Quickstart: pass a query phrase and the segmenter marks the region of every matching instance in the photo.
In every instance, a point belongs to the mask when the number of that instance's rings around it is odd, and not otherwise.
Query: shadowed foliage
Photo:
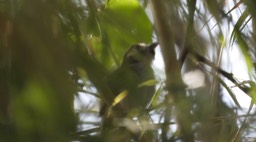
[[[253,108],[256,99],[255,70],[255,39],[255,0],[235,1],[215,0],[87,0],[0,0],[0,141],[7,142],[63,142],[68,141],[91,142],[104,141],[117,142],[121,141],[160,142],[172,142],[176,141],[189,142],[197,141],[210,142],[232,142],[255,141],[255,112]],[[159,43],[156,49],[145,50],[144,46],[149,46],[155,42]],[[241,98],[245,98],[252,101],[246,105]],[[151,63],[156,52],[156,57],[151,69]],[[164,65],[160,66],[161,62],[162,57]]]

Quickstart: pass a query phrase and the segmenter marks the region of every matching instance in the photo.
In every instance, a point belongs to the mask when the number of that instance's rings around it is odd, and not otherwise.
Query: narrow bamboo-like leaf
[[[155,93],[154,94],[152,98],[150,103],[150,107],[155,107],[157,105],[157,101],[162,90],[163,86],[163,81],[159,86]]]
[[[246,42],[242,36],[241,34],[237,34],[237,42],[240,48],[245,59],[246,64],[249,71],[251,71],[253,69],[253,65],[251,57],[248,52],[249,48],[248,44]]]
[[[237,99],[236,98],[234,93],[233,92],[226,84],[221,78],[218,78],[219,81],[221,85],[225,88],[232,99],[234,103],[235,103],[237,107],[241,109],[241,107]]]
[[[235,4],[226,14],[227,15],[237,8],[242,4],[242,0],[241,0]]]
[[[142,82],[142,83],[138,85],[138,87],[151,86],[155,85],[159,82],[157,80],[151,79],[153,80],[148,80],[144,82]]]
[[[254,105],[253,101],[251,101],[250,104],[248,111],[246,115],[246,116],[241,124],[240,128],[239,128],[234,137],[232,141],[232,142],[236,142],[239,138],[240,134],[242,131],[243,130],[245,129],[247,124],[248,124],[248,116],[249,116],[252,109]]]
[[[93,127],[95,128],[90,128],[85,130],[76,132],[76,134],[81,135],[92,135],[90,134],[95,133],[99,131],[100,129],[100,127]]]
[[[248,53],[249,47],[247,43],[244,38],[243,33],[241,31],[245,26],[246,24],[247,26],[248,20],[245,19],[248,18],[249,14],[247,11],[248,10],[245,10],[238,20],[234,27],[234,30],[232,31],[230,43],[232,44],[236,41],[238,44],[240,48],[245,59],[245,61],[250,72],[253,67],[253,63],[252,63],[250,55]]]
[[[216,20],[220,20],[220,9],[219,11],[220,7],[217,1],[213,0],[205,0],[205,1],[207,5],[208,9],[213,16],[214,16]]]
[[[123,91],[117,95],[114,99],[113,103],[111,105],[108,109],[107,114],[107,116],[110,116],[112,112],[112,108],[119,103],[128,95],[128,91],[126,90]]]
[[[250,84],[251,87],[250,92],[249,92],[251,97],[254,104],[256,104],[256,84],[252,82]]]
[[[123,91],[116,96],[111,106],[112,107],[113,107],[123,100],[128,94],[128,92],[129,91],[125,90]]]
[[[242,30],[243,23],[244,23],[246,19],[249,15],[248,11],[246,9],[239,18],[235,25],[233,30],[231,34],[230,45],[231,45],[235,42],[236,38],[236,35],[239,34],[240,34],[240,30]]]

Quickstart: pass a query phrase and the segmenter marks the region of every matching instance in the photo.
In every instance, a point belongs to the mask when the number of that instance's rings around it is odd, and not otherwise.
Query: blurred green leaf
[[[106,3],[105,7],[101,6],[97,6],[95,1],[88,0],[88,15],[85,19],[81,24],[82,33],[85,41],[88,45],[93,54],[108,68],[119,66],[121,63],[124,52],[133,44],[141,42],[150,43],[152,35],[153,29],[152,25],[144,10],[140,4],[137,0],[111,0]],[[85,26],[82,25],[85,23]]]
[[[110,108],[108,108],[107,116],[111,116],[110,115],[112,112],[112,108],[118,104],[127,96],[129,92],[126,90],[123,91],[117,95],[114,99],[114,101],[112,103]]]
[[[111,107],[113,107],[119,103],[127,96],[129,92],[126,90],[123,91],[117,95],[114,99],[113,103],[112,103]]]
[[[53,87],[49,85],[47,81],[41,80],[42,81],[31,79],[26,85],[22,91],[18,92],[13,92],[15,96],[12,101],[12,111],[14,111],[13,116],[13,123],[17,130],[19,136],[18,139],[22,141],[35,141],[34,136],[39,136],[38,141],[43,141],[41,140],[50,141],[67,140],[69,135],[63,136],[64,132],[66,134],[72,130],[72,125],[68,124],[73,121],[70,116],[72,116],[73,111],[70,109],[69,104],[58,100],[62,100]],[[64,107],[61,103],[65,103]],[[66,123],[66,126],[62,125]],[[62,110],[64,108],[65,112]],[[66,127],[69,125],[71,127]]]
[[[234,103],[235,103],[237,107],[241,109],[241,105],[240,104],[236,98],[235,94],[233,92],[221,78],[218,78],[219,81],[221,85],[225,88],[232,99]]]
[[[245,20],[249,17],[249,14],[247,10],[245,10],[239,18],[236,24],[235,25],[233,30],[231,34],[231,43],[235,42],[236,41],[238,43],[239,47],[242,52],[243,56],[244,56],[247,67],[250,72],[253,68],[253,64],[251,58],[251,56],[249,54],[249,50],[250,48],[246,40],[246,36],[241,32],[248,23],[249,22]]]
[[[251,88],[249,93],[251,97],[253,102],[254,102],[255,105],[256,103],[256,84],[254,82],[250,82],[250,86]]]
[[[150,107],[151,108],[152,107],[153,108],[157,106],[157,102],[159,97],[160,96],[162,91],[163,91],[163,87],[164,83],[163,82],[161,83],[160,84],[156,91],[151,100]]]
[[[156,80],[148,80],[144,82],[142,82],[142,83],[138,85],[138,87],[151,86],[153,86],[157,84],[159,82]]]
[[[118,43],[118,40],[125,42],[128,42],[128,46],[129,45],[140,42],[150,42],[151,40],[153,28],[144,10],[141,6],[137,0],[111,0],[108,4],[105,12],[103,16],[104,20],[104,25],[109,35],[109,40],[110,38],[111,43]],[[127,48],[130,46],[126,47]]]
[[[102,27],[103,35],[106,40],[103,39],[103,43],[102,50],[107,50],[110,57],[116,58],[116,61],[118,65],[122,59],[123,53],[132,45],[136,43],[143,42],[147,43],[151,42],[151,40],[153,29],[152,25],[149,20],[144,10],[141,6],[137,0],[110,0],[107,5],[105,10],[103,14],[101,23]],[[108,53],[106,52],[102,52],[102,56]]]
[[[208,9],[213,16],[214,16],[217,21],[219,21],[221,17],[219,16],[221,16],[220,13],[219,4],[217,0],[205,0],[205,1],[207,5]]]
[[[240,34],[242,33],[239,31],[243,30],[243,27],[245,26],[243,26],[247,17],[249,16],[249,14],[247,10],[245,10],[239,18],[235,25],[234,24],[234,28],[231,34],[231,37],[230,44],[233,44],[237,38],[238,37],[235,35]]]

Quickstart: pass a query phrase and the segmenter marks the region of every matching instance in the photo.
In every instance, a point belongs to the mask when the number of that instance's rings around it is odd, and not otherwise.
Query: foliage
[[[148,108],[142,111],[150,118],[141,115],[143,122],[137,122],[138,115],[130,127],[140,126],[143,130],[151,129],[153,133],[137,133],[141,136],[144,135],[154,141],[168,142],[173,141],[217,141],[221,142],[232,141],[255,141],[255,137],[251,135],[255,128],[254,111],[255,95],[255,58],[255,2],[251,0],[241,1],[207,0],[174,0],[170,1],[166,0],[77,0],[0,0],[0,139],[7,142],[18,141],[24,142],[45,141],[49,142],[78,141],[84,142],[104,140],[104,136],[100,135],[102,118],[98,115],[101,101],[113,107],[124,99],[127,94],[123,95],[121,99],[114,96],[105,81],[106,77],[121,65],[124,54],[130,46],[140,42],[152,44],[152,39],[159,41],[162,56],[164,61],[165,79],[142,82],[140,86],[151,86],[157,84],[156,91]],[[232,55],[231,50],[239,50],[240,54],[244,59],[248,78],[242,80],[223,59],[230,58],[231,62],[235,55]],[[249,96],[252,100],[248,110],[242,107],[237,95]],[[199,77],[203,78],[203,84],[193,88],[186,80],[193,77],[199,82]],[[119,142],[123,135],[121,131],[113,135]],[[134,138],[130,136],[125,141],[130,141]],[[162,75],[155,73],[157,78]],[[193,86],[198,82],[192,82]],[[234,89],[240,90],[242,94]],[[228,97],[230,103],[226,102]]]

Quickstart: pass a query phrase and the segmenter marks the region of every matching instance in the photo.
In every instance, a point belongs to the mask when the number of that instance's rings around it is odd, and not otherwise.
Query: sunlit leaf
[[[136,43],[142,42],[149,43],[151,42],[152,33],[153,31],[153,27],[149,19],[144,10],[137,0],[110,0],[107,5],[102,17],[101,23],[102,27],[102,39],[103,45],[101,50],[106,52],[102,52],[102,56],[106,56],[108,53],[108,56],[114,58],[118,65],[119,64],[125,51],[132,45]]]
[[[129,8],[136,7],[140,4],[139,3],[137,0],[109,0],[107,4],[107,7],[113,10],[114,9],[119,9],[120,11],[120,8],[124,8],[125,7]]]
[[[157,84],[159,82],[156,80],[148,80],[144,82],[142,82],[142,83],[137,86],[139,87],[152,86],[153,86]]]
[[[126,90],[123,91],[116,96],[111,106],[112,107],[113,107],[119,103],[128,95],[128,91]]]
[[[110,116],[112,112],[112,108],[122,101],[128,94],[128,92],[129,91],[125,90],[123,91],[117,95],[114,99],[114,100],[111,105],[108,109],[107,114],[107,116]]]

